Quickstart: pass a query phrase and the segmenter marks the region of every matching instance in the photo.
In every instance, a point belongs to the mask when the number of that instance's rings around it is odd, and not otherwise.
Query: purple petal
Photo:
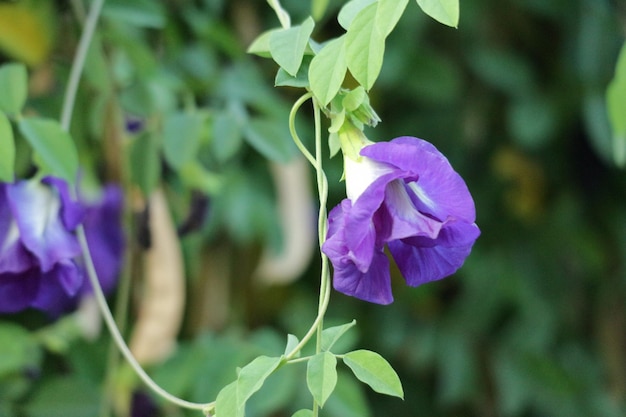
[[[38,269],[34,268],[18,274],[6,273],[0,274],[0,313],[14,313],[28,308],[32,303],[36,297],[40,287],[41,274]]]
[[[70,259],[80,254],[80,248],[76,239],[65,227],[59,216],[61,201],[52,190],[33,181],[21,181],[8,188],[7,196],[18,227],[23,244],[39,261],[43,272],[50,271],[56,263],[64,259]]]
[[[384,239],[387,241],[401,239],[413,236],[423,236],[433,239],[437,237],[442,226],[442,222],[438,221],[419,212],[414,205],[404,183],[400,180],[391,182],[387,187],[386,196],[384,203],[387,213],[387,223],[391,225],[389,235]]]
[[[20,235],[18,227],[10,208],[6,192],[9,185],[0,183],[0,273],[12,272],[13,273],[22,272],[34,266],[34,260],[25,248],[20,240]]]
[[[66,229],[73,231],[83,220],[85,209],[82,204],[72,199],[70,193],[69,187],[66,181],[55,177],[47,177],[42,180],[42,183],[53,186],[58,190],[62,203],[60,211],[63,222]]]
[[[439,152],[433,145],[421,139],[410,137],[401,137],[388,142],[382,142],[367,146],[361,151],[361,155],[395,166],[400,170],[407,173],[404,177],[413,177],[418,179],[406,182],[412,193],[411,197],[418,210],[444,221],[449,217],[461,219],[471,223],[475,222],[475,207],[467,186],[459,174],[454,171],[446,157]]]
[[[409,286],[416,286],[447,277],[457,271],[463,264],[480,232],[476,225],[462,222],[455,222],[444,227],[437,239],[431,239],[420,237],[393,241],[388,243],[390,251],[400,271]]]
[[[359,269],[364,272],[368,269],[372,259],[375,245],[380,244],[381,239],[377,239],[377,231],[374,222],[374,215],[380,207],[383,202],[385,196],[385,192],[388,183],[396,178],[396,174],[391,173],[380,177],[373,182],[358,198],[352,205],[348,212],[344,212],[345,218],[345,242]]]
[[[113,186],[105,188],[102,200],[99,204],[88,207],[84,221],[85,233],[96,271],[104,292],[108,293],[114,289],[123,261],[123,253],[125,244],[122,229],[122,193],[120,189]],[[92,292],[90,283],[86,281],[85,292]]]
[[[391,288],[391,281],[389,269],[389,262],[386,255],[381,250],[377,250],[374,254],[369,270],[366,272],[362,272],[352,263],[344,263],[341,265],[334,265],[333,285],[336,290],[345,294],[370,302],[380,304],[390,304],[393,300]]]
[[[65,261],[55,265],[53,269],[42,276],[39,291],[37,296],[31,306],[45,311],[55,316],[75,306],[76,302],[75,296],[83,283],[83,274],[73,261]]]

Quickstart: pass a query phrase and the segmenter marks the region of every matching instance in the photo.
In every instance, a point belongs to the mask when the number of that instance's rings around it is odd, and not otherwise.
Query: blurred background
[[[403,381],[405,401],[375,394],[341,371],[337,388],[321,414],[328,417],[394,416],[399,417],[618,417],[626,414],[626,181],[623,170],[615,166],[605,96],[624,37],[626,3],[615,0],[463,0],[459,29],[450,29],[425,16],[413,0],[387,42],[383,70],[369,97],[383,122],[367,133],[371,140],[388,140],[405,134],[429,140],[443,152],[466,181],[474,197],[482,233],[465,265],[452,277],[417,288],[407,288],[397,272],[394,277],[395,302],[389,306],[373,305],[332,292],[327,324],[358,322],[341,347],[374,349],[390,361]],[[287,128],[287,111],[303,90],[273,86],[277,67],[272,61],[246,55],[246,48],[260,32],[279,25],[266,2],[254,0],[109,0],[105,6],[99,32],[89,57],[72,128],[88,184],[118,183],[126,190],[128,259],[117,292],[110,297],[132,347],[157,381],[176,395],[198,402],[212,401],[221,387],[235,378],[235,369],[259,354],[282,354],[287,333],[302,335],[316,316],[320,258],[315,252],[315,202],[313,176],[292,145]],[[110,339],[105,330],[88,339],[65,319],[30,311],[0,317],[0,417],[97,416],[105,408],[119,416],[188,416],[200,414],[182,411],[151,396],[109,349]],[[31,79],[28,111],[56,118],[86,6],[82,1],[0,0],[0,62],[19,61],[28,64]],[[283,417],[309,404],[302,368],[295,366],[280,371],[250,403],[246,416]],[[313,37],[319,42],[342,33],[335,17],[343,2],[332,0]],[[345,197],[339,157],[326,162],[330,185],[330,207]],[[159,261],[182,264],[160,284],[153,252],[163,240],[175,243]],[[187,135],[195,137],[193,159],[181,161],[171,145]],[[295,23],[310,15],[309,1],[283,0]],[[312,116],[304,107],[297,122],[305,142],[312,142]],[[17,170],[22,178],[30,174],[30,154],[21,140]],[[155,335],[139,331],[152,314],[166,315]],[[189,117],[178,130],[174,117]],[[166,207],[164,218],[156,214],[158,207]]]

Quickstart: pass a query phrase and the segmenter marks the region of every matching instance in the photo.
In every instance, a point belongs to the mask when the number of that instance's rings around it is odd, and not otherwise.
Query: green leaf
[[[163,150],[165,158],[169,165],[178,170],[186,163],[195,158],[200,144],[201,137],[207,134],[206,125],[206,116],[201,113],[186,113],[178,112],[165,117],[163,129]]]
[[[27,97],[28,87],[28,77],[25,65],[16,63],[11,63],[0,66],[0,111],[3,111],[10,115],[19,114],[24,106]]]
[[[292,415],[292,417],[313,417],[314,415],[312,410],[305,409],[301,409]]]
[[[295,77],[302,62],[304,54],[314,27],[315,23],[310,16],[300,25],[292,27],[288,29],[281,29],[271,34],[269,43],[271,55],[275,62],[288,73]]]
[[[317,21],[321,20],[321,19],[324,15],[328,7],[329,1],[330,0],[313,0],[312,3],[311,9],[312,17]]]
[[[296,150],[295,146],[291,140],[287,127],[280,124],[274,120],[262,118],[254,118],[248,124],[244,132],[244,136],[248,143],[260,153],[269,159],[280,162],[288,162],[295,154]]]
[[[347,65],[355,79],[367,90],[370,90],[379,74],[382,67],[385,46],[384,37],[376,24],[376,17],[378,4],[374,3],[362,10],[355,18],[347,32],[345,43],[346,57]]]
[[[307,370],[307,385],[315,400],[322,407],[335,388],[337,381],[337,372],[336,367],[337,361],[335,355],[329,352],[322,352],[314,356],[308,361]]]
[[[244,409],[238,400],[237,381],[234,381],[223,388],[218,394],[216,400],[216,407],[215,405],[216,416],[223,417],[244,417]]]
[[[32,118],[24,118],[19,121],[19,130],[29,143],[45,166],[42,168],[54,175],[62,178],[72,185],[75,183],[78,169],[78,154],[74,143],[69,133],[63,130],[58,122],[50,119]]]
[[[308,75],[312,57],[308,56],[305,56],[301,65],[295,77],[287,73],[283,68],[279,68],[279,69],[275,78],[275,86],[286,86],[300,88],[305,88],[309,87],[309,80]]]
[[[343,358],[344,363],[348,366],[359,380],[368,385],[375,391],[387,395],[403,398],[403,389],[399,377],[388,362],[381,356],[377,353],[366,350],[358,350],[346,354]]]
[[[100,397],[99,390],[90,381],[74,377],[63,377],[54,379],[45,379],[37,390],[29,399],[28,403],[24,408],[25,414],[31,417],[94,417],[98,416]]]
[[[329,351],[332,347],[348,330],[356,325],[356,320],[353,320],[349,323],[345,324],[328,328],[323,330],[322,333],[321,347],[322,351]]]
[[[157,185],[161,172],[161,165],[159,155],[159,148],[157,143],[152,136],[146,133],[141,135],[135,139],[131,146],[130,155],[131,177],[134,183],[138,185],[144,196],[149,196]]]
[[[618,166],[622,166],[626,165],[626,74],[626,42],[621,50],[616,67],[614,79],[610,83],[607,89],[606,97],[609,120],[611,124],[613,132],[613,156],[615,161]]]
[[[281,363],[282,359],[281,357],[273,357],[261,356],[256,358],[246,366],[240,370],[237,381],[237,400],[239,403],[240,407],[257,391],[260,389],[264,382],[278,367]]]
[[[273,33],[282,31],[279,29],[271,29],[260,34],[250,45],[247,50],[247,54],[248,53],[254,54],[266,58],[271,58],[270,45],[270,39]]]
[[[108,0],[104,5],[102,12],[104,16],[113,20],[124,22],[137,27],[154,28],[159,29],[164,27],[166,23],[166,18],[165,9],[161,3],[150,0],[135,0],[131,1],[123,0]]]
[[[346,30],[348,30],[352,22],[357,15],[365,8],[376,2],[378,0],[351,0],[342,7],[337,17],[338,21],[342,27]]]
[[[391,33],[402,16],[409,0],[378,0],[378,6],[376,18],[376,23],[379,30],[384,37],[386,37]]]
[[[340,89],[345,77],[347,66],[344,47],[345,35],[327,43],[317,55],[312,59],[309,71],[309,81],[313,92],[324,107],[334,98]]]
[[[299,340],[296,336],[292,334],[288,334],[287,344],[285,350],[285,355],[289,355],[298,344]],[[296,353],[296,357],[300,357],[300,352]]]
[[[20,372],[28,368],[38,368],[42,357],[40,348],[31,333],[19,326],[11,323],[3,322],[0,325],[0,378],[10,374]]]
[[[2,150],[0,153],[0,182],[13,182],[14,178],[15,152],[15,144],[13,132],[10,122],[4,113],[0,111],[0,149]]]
[[[211,148],[213,154],[218,161],[223,163],[227,161],[239,151],[243,143],[243,116],[240,116],[235,109],[230,109],[216,112],[213,120]]]
[[[459,4],[459,0],[417,0],[417,3],[422,10],[428,15],[439,22],[448,26],[454,27],[458,27],[460,9]]]

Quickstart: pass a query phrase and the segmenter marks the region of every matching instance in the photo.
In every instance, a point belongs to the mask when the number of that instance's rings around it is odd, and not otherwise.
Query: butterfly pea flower
[[[327,239],[321,248],[333,265],[333,286],[338,291],[373,303],[388,304],[393,301],[389,260],[385,252],[387,248],[408,286],[416,286],[452,275],[463,264],[480,232],[475,222],[475,206],[465,182],[451,166],[448,160],[429,142],[413,137],[400,137],[387,142],[373,143],[366,139],[361,131],[342,134],[342,145],[347,198],[329,212]]]
[[[0,183],[0,313],[13,313],[29,308],[44,310],[54,316],[74,306],[80,296],[90,291],[81,256],[81,250],[75,231],[78,225],[83,222],[88,243],[91,249],[95,266],[104,289],[109,291],[113,289],[120,268],[122,251],[124,243],[121,228],[121,193],[116,187],[106,187],[101,201],[91,204],[76,201],[71,198],[68,185],[58,178],[48,177],[41,181],[25,180],[12,183]]]

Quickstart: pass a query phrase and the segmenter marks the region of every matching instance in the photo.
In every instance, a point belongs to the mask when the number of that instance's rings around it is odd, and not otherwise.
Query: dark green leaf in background
[[[70,184],[75,183],[79,165],[77,149],[69,133],[63,130],[58,122],[50,119],[32,118],[24,118],[19,121],[19,129],[21,133],[27,140],[40,159],[45,166],[41,168],[48,173],[64,179]]]
[[[15,151],[15,144],[13,132],[10,122],[4,113],[0,111],[0,182],[12,182],[14,179]]]
[[[214,113],[212,128],[212,138],[210,142],[212,153],[219,162],[223,163],[227,161],[239,151],[243,143],[243,128],[245,121],[243,111],[239,111],[235,108],[230,107]]]
[[[286,123],[282,126],[274,120],[262,118],[251,119],[244,132],[244,137],[250,145],[267,158],[279,162],[287,162],[296,154],[296,148],[292,141],[287,128]]]
[[[24,409],[28,417],[97,417],[100,408],[101,396],[100,390],[87,380],[70,377],[61,377],[45,381],[37,390]]]
[[[134,26],[159,29],[164,27],[166,22],[165,10],[162,3],[149,0],[109,0],[105,2],[102,13],[105,16],[116,21],[122,21]]]
[[[130,154],[130,158],[131,176],[135,184],[138,185],[144,196],[149,196],[157,185],[161,172],[161,166],[159,154],[159,148],[155,139],[150,134],[146,133],[136,138],[131,145]]]
[[[3,111],[10,115],[19,114],[24,106],[27,97],[28,89],[28,75],[25,65],[16,63],[11,63],[0,66],[0,111]]]
[[[197,153],[202,137],[207,136],[208,132],[205,115],[197,112],[191,113],[178,112],[167,116],[164,121],[163,132],[163,150],[166,161],[175,169],[179,169],[186,163],[194,159]]]
[[[613,153],[616,164],[623,167],[626,163],[626,44],[624,44],[620,53],[615,72],[614,78],[609,85],[607,91],[607,99],[608,113],[613,131]]]
[[[42,358],[40,346],[36,342],[32,334],[25,329],[15,324],[4,322],[0,324],[0,378],[9,374],[23,371],[29,368],[37,369]]]

